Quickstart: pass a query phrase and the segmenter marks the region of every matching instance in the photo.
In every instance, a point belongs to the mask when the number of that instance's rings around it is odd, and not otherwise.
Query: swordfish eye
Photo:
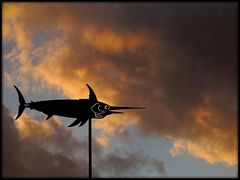
[[[110,106],[106,105],[105,104],[105,109],[108,110],[110,109]]]

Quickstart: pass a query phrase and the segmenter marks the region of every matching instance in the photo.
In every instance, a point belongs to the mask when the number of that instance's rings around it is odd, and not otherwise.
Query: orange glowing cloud
[[[88,25],[84,30],[84,32],[83,36],[86,42],[90,45],[94,47],[94,48],[104,52],[109,52],[118,54],[123,53],[124,49],[130,52],[134,52],[137,50],[146,43],[147,40],[146,33],[140,31],[135,33],[134,32],[122,31],[116,32],[112,31],[109,29],[104,29],[98,28],[92,25]]]
[[[121,115],[121,117],[116,115],[116,116],[113,117],[113,115],[111,118],[107,117],[103,120],[96,120],[94,123],[93,127],[97,129],[101,129],[110,134],[115,132],[117,128],[119,128],[121,126],[127,126],[132,125],[137,123],[139,118],[140,117],[136,116],[130,115],[132,116],[126,115]]]
[[[238,155],[237,154],[238,149],[237,146],[237,131],[236,127],[232,127],[231,133],[223,124],[219,124],[219,122],[224,121],[223,117],[222,117],[220,112],[213,108],[205,105],[206,106],[201,106],[191,113],[191,118],[195,121],[192,125],[192,130],[198,132],[193,135],[189,129],[189,134],[192,134],[191,136],[182,139],[177,137],[173,137],[174,144],[170,151],[171,155],[175,156],[179,154],[185,150],[189,154],[196,157],[206,160],[208,163],[212,164],[222,162],[224,162],[230,165],[234,165],[237,164]]]
[[[107,147],[109,142],[107,141],[109,141],[107,136],[105,135],[100,135],[102,136],[97,136],[95,139],[98,144],[101,145],[101,146],[106,148]]]
[[[189,155],[202,159],[206,161],[210,164],[220,163],[221,162],[225,162],[225,163],[233,166],[237,164],[237,147],[234,148],[229,151],[229,148],[224,145],[218,138],[214,139],[217,141],[213,142],[213,141],[208,139],[208,137],[207,137],[200,139],[200,142],[193,142],[186,139],[187,140],[180,140],[176,139],[174,140],[174,144],[170,150],[171,155],[174,156],[179,155],[182,151],[186,151]]]
[[[39,141],[43,141],[47,139],[55,133],[55,129],[54,126],[56,126],[60,126],[62,125],[61,121],[55,119],[54,118],[50,124],[45,121],[46,122],[39,122],[35,120],[34,120],[24,113],[21,116],[18,121],[16,121],[19,134],[20,138],[30,138],[28,137],[34,138]],[[55,125],[53,126],[52,124],[54,124]]]

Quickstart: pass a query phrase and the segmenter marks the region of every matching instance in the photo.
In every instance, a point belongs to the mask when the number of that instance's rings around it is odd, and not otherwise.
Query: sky
[[[70,3],[10,3],[4,2],[2,18],[3,40],[3,87],[2,117],[3,135],[2,173],[4,177],[88,177],[88,126],[67,128],[75,119],[54,116],[45,122],[47,115],[27,108],[20,118],[15,122],[19,104],[17,94],[13,87],[14,84],[19,88],[27,102],[55,99],[71,99],[88,98],[89,93],[86,82],[92,87],[100,101],[111,105],[134,106],[145,106],[146,110],[132,110],[120,115],[112,115],[100,120],[93,119],[93,177],[238,177],[238,156],[237,85],[237,18],[238,10],[237,3]]]

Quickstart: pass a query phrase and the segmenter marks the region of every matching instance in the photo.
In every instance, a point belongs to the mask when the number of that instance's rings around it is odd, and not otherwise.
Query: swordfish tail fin
[[[19,89],[14,85],[15,88],[18,94],[19,102],[20,104],[18,110],[18,114],[16,118],[14,119],[16,120],[21,116],[23,112],[26,107],[26,103],[24,98]]]

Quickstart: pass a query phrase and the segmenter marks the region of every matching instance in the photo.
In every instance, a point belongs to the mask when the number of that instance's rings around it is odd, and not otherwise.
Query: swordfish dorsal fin
[[[89,100],[93,101],[94,102],[98,102],[97,98],[94,92],[91,87],[87,84],[86,84],[89,90]]]

